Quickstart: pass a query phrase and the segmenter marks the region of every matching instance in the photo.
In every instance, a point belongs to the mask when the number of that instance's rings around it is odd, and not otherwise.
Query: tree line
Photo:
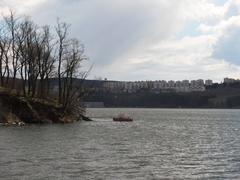
[[[0,22],[0,86],[9,88],[11,90],[15,90],[24,95],[22,96],[44,98],[49,96],[49,80],[52,78],[58,78],[58,103],[63,105],[66,109],[76,99],[77,91],[72,84],[75,77],[86,78],[87,72],[79,71],[83,61],[87,59],[84,52],[84,46],[80,43],[78,39],[69,37],[70,27],[67,23],[62,22],[58,19],[54,28],[50,27],[49,25],[39,26],[28,17],[21,17],[17,16],[11,11],[8,16],[3,16],[3,21]],[[15,82],[20,80],[20,85]]]

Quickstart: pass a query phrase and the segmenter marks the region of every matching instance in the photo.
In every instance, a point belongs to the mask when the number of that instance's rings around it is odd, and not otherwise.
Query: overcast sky
[[[40,25],[47,24],[55,24],[57,16],[71,24],[72,35],[78,38],[86,46],[86,53],[90,59],[89,64],[94,64],[89,78],[100,77],[116,80],[158,80],[163,79],[167,80],[200,79],[212,79],[215,81],[221,81],[225,77],[240,78],[240,0],[0,0],[0,10],[3,14],[10,8],[21,14],[31,15],[34,20]]]

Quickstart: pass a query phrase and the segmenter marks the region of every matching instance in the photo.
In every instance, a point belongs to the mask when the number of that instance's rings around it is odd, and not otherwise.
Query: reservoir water
[[[60,180],[77,179],[122,180],[134,179],[132,180],[173,179],[240,179],[240,110],[207,110],[185,109],[88,109],[88,115],[94,119],[94,122],[78,122],[74,124],[62,125],[33,125],[22,127],[0,127],[0,179],[7,180]],[[130,115],[135,121],[128,123],[113,122],[112,118],[120,113],[125,113]]]

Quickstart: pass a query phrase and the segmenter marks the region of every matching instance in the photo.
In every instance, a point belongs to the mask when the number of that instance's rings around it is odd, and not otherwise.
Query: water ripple
[[[96,120],[93,122],[85,122],[64,126],[60,125],[44,126],[29,126],[25,128],[10,128],[0,127],[0,179],[8,180],[29,179],[51,179],[55,180],[82,179],[110,179],[134,179],[138,180],[169,179],[236,179],[240,179],[240,110],[200,110],[140,109],[93,109],[88,113]],[[133,117],[135,121],[132,123],[120,123],[112,122],[111,118],[120,112],[126,113]]]

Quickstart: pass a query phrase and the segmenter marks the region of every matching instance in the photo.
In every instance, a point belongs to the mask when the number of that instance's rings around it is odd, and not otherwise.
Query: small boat
[[[127,116],[123,114],[119,115],[118,117],[114,117],[113,120],[113,121],[122,122],[131,122],[134,120],[128,116]]]

